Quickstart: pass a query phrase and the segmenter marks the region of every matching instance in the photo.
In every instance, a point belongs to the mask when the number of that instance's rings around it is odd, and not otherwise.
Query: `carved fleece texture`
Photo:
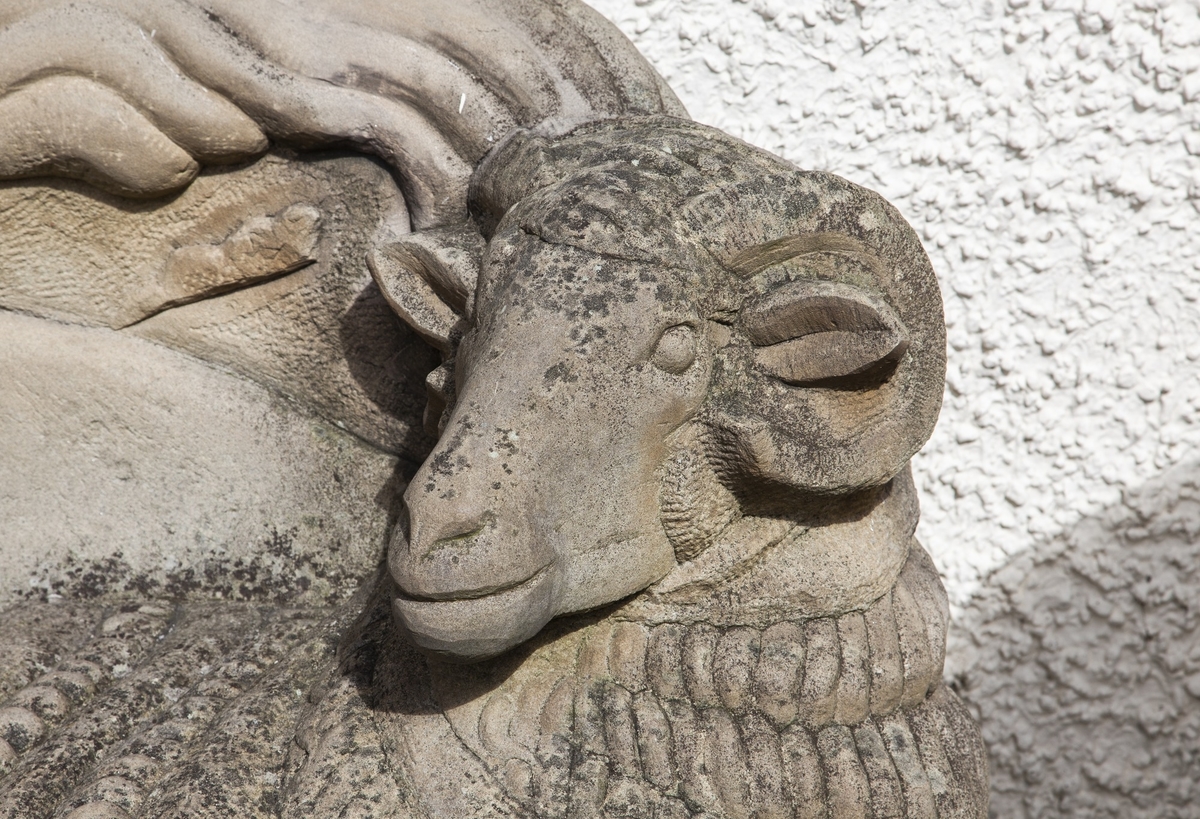
[[[337,610],[210,602],[177,604],[116,596],[91,603],[24,603],[4,613],[4,645],[17,647],[1,684],[6,694],[0,725],[0,818],[91,817],[339,816],[912,817],[980,816],[985,809],[986,769],[977,735],[957,697],[940,683],[946,621],[945,597],[929,559],[917,544],[894,590],[864,612],[760,629],[667,624],[652,626],[622,618],[622,609],[561,621],[516,655],[473,667],[432,667],[397,638],[378,593],[363,611],[363,593]]]

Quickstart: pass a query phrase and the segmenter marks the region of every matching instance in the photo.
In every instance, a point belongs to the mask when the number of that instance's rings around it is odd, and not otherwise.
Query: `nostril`
[[[446,552],[448,560],[454,564],[459,564],[459,553],[468,552],[474,544],[475,539],[485,531],[489,526],[490,521],[482,521],[472,528],[453,534],[443,536],[432,542],[421,556],[421,560],[428,560],[437,559],[440,553]]]
[[[407,523],[409,551],[413,559],[426,560],[437,553],[446,550],[469,550],[475,539],[494,528],[496,516],[490,512],[469,513],[456,515],[412,517]]]
[[[501,524],[497,516],[489,511],[480,514],[425,517],[413,515],[410,522],[412,540],[405,544],[395,542],[389,556],[389,568],[400,592],[410,599],[427,601],[476,598],[507,590],[531,581],[553,563],[552,556],[538,549],[536,541],[519,535]]]

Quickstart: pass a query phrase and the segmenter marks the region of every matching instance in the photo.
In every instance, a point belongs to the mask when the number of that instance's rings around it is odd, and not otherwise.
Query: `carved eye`
[[[697,332],[689,325],[676,325],[666,329],[661,336],[651,357],[651,362],[660,369],[672,374],[683,374],[695,361],[697,350]]]

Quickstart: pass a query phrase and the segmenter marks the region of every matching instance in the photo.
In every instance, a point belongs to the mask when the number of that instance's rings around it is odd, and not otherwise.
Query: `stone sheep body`
[[[133,817],[756,817],[985,817],[988,770],[977,727],[941,678],[949,609],[936,569],[913,535],[919,511],[908,462],[928,437],[940,408],[946,348],[937,282],[915,233],[882,197],[830,174],[803,170],[686,118],[681,106],[627,42],[577,2],[471,0],[458,20],[420,5],[305,0],[287,25],[264,3],[99,1],[60,7],[18,2],[1,11],[0,177],[65,174],[129,195],[154,196],[186,186],[203,163],[246,161],[275,139],[299,148],[353,146],[389,162],[405,199],[372,204],[379,223],[368,259],[375,293],[443,357],[427,380],[428,456],[393,500],[386,564],[351,597],[230,600],[215,571],[173,586],[146,574],[92,583],[89,593],[16,605],[0,624],[0,650],[15,659],[0,681],[0,818],[126,819]],[[173,248],[160,287],[112,330],[322,267],[323,207],[295,204],[256,216],[218,242]],[[22,311],[69,321],[54,292],[16,281]],[[239,373],[272,384],[278,370],[268,357],[239,357]],[[518,47],[492,58],[479,45],[501,28]],[[80,128],[56,134],[43,122],[83,110]],[[276,537],[267,550],[288,572],[300,560]],[[189,328],[153,338],[194,353]],[[309,404],[336,420],[344,390],[333,402]],[[156,47],[186,70],[161,72]],[[262,565],[235,564],[248,586]],[[107,150],[112,144],[143,144],[141,154]],[[329,49],[312,49],[313,33],[328,33]]]

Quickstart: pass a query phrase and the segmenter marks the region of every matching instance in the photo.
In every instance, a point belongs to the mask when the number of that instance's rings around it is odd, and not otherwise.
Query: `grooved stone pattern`
[[[1195,632],[1196,496],[1200,407],[1200,236],[1200,8],[1187,0],[931,0],[853,4],[847,0],[589,0],[633,39],[697,118],[780,154],[804,167],[831,171],[879,191],[918,228],[942,284],[950,344],[946,399],[938,428],[913,465],[924,507],[920,535],[944,573],[955,617],[947,663],[956,685],[979,715],[992,753],[993,813],[999,817],[1200,817],[1196,750],[1200,729],[1200,637]]]

